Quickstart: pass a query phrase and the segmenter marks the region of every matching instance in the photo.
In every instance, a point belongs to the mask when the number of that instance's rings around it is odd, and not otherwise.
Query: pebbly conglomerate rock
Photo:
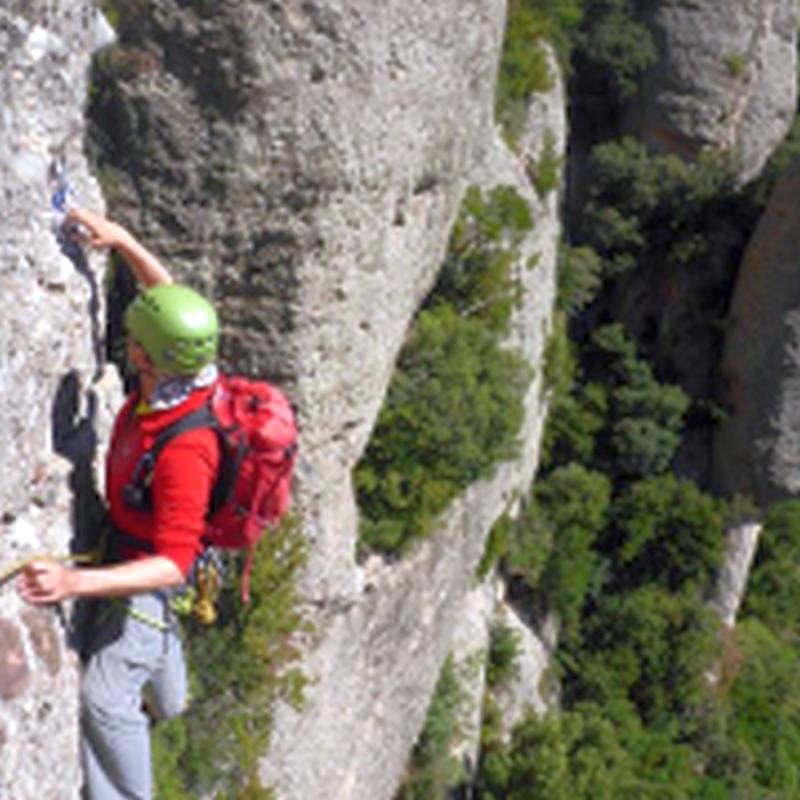
[[[446,0],[436,3],[390,0],[379,8],[360,0],[296,4],[244,2],[193,5],[157,0],[120,16],[120,46],[101,56],[96,72],[92,116],[97,165],[112,212],[126,220],[167,260],[178,276],[212,295],[225,324],[224,366],[280,379],[298,404],[302,430],[297,500],[312,553],[303,588],[317,629],[303,666],[311,680],[304,713],[279,712],[271,751],[263,761],[263,776],[284,800],[324,796],[344,800],[391,799],[419,729],[465,599],[471,590],[486,534],[495,518],[514,502],[534,472],[543,408],[541,361],[553,301],[556,246],[559,232],[557,195],[540,200],[531,189],[521,158],[510,153],[495,132],[493,116],[495,80],[506,9],[503,0]],[[361,567],[354,560],[358,518],[349,476],[365,447],[412,317],[436,277],[465,188],[474,183],[484,188],[510,183],[530,201],[536,225],[516,268],[525,289],[524,309],[516,316],[513,341],[538,368],[530,389],[521,460],[502,467],[493,480],[471,488],[447,513],[439,532],[397,565],[373,558]],[[564,142],[563,94],[557,94],[551,138],[558,150]],[[537,252],[538,267],[523,266]]]
[[[795,496],[800,490],[800,304],[800,239],[795,210],[797,193],[800,188],[800,162],[795,162],[775,188],[744,256],[731,303],[721,371],[729,416],[720,424],[714,445],[714,480],[720,492],[750,494],[760,505]]]
[[[13,0],[0,7],[0,267],[0,425],[3,446],[0,455],[0,569],[35,552],[67,553],[77,533],[90,534],[96,507],[94,453],[107,428],[107,404],[118,392],[113,375],[104,375],[102,332],[102,279],[97,262],[90,264],[79,250],[70,259],[63,254],[53,230],[51,166],[58,160],[65,162],[75,189],[86,203],[100,209],[103,204],[83,157],[84,109],[91,52],[109,34],[92,3],[87,0]],[[78,796],[80,781],[77,754],[77,668],[65,644],[63,620],[53,609],[24,609],[8,581],[0,585],[0,746],[0,796],[22,800],[65,800]]]
[[[737,159],[739,176],[743,183],[757,175],[772,152],[789,130],[796,108],[796,77],[797,7],[793,0],[698,0],[688,3],[683,0],[662,0],[644,4],[645,15],[655,39],[660,59],[643,80],[641,116],[638,126],[643,139],[657,148],[690,158],[706,147],[730,152]]]

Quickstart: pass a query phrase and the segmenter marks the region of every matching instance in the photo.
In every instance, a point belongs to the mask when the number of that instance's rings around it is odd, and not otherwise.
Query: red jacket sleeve
[[[154,519],[153,542],[155,553],[170,558],[186,576],[202,547],[200,541],[205,528],[205,519],[211,492],[215,481],[219,459],[219,446],[216,434],[208,428],[185,433],[174,440],[160,455],[155,466],[152,483]]]

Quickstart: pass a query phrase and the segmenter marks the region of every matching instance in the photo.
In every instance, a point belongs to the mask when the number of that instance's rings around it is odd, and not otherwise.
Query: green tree
[[[615,539],[613,543],[617,579],[621,586],[637,586],[653,581],[673,591],[683,591],[691,587],[703,591],[708,589],[721,561],[724,544],[724,516],[721,504],[697,488],[694,483],[668,475],[648,478],[633,484],[614,502],[613,511]]]
[[[730,695],[733,714],[734,736],[742,742],[752,757],[755,781],[760,788],[772,790],[773,794],[763,792],[757,796],[800,797],[800,661],[796,647],[786,643],[779,633],[775,633],[751,617],[740,624],[739,641],[743,656],[742,665]]]
[[[390,553],[402,552],[416,539],[429,535],[440,512],[471,483],[490,476],[499,462],[513,458],[518,452],[518,435],[524,415],[523,398],[532,374],[526,361],[503,345],[514,307],[520,300],[520,289],[511,269],[520,258],[519,245],[533,223],[526,203],[512,188],[500,186],[485,196],[475,187],[467,191],[437,283],[414,322],[410,336],[402,350],[373,434],[354,476],[362,522],[360,547]]]
[[[559,251],[557,306],[569,316],[574,315],[583,309],[595,299],[602,285],[603,262],[596,252],[589,246],[570,246],[563,243]]]
[[[520,258],[519,244],[534,225],[528,204],[511,186],[499,186],[491,190],[485,200],[478,187],[470,187],[466,192],[461,211],[452,230],[447,254],[433,290],[424,304],[423,309],[434,309],[448,305],[461,316],[474,317],[482,321],[489,330],[500,335],[507,334],[513,308],[522,300],[521,288],[511,269]]]
[[[602,474],[590,472],[578,464],[570,464],[553,471],[546,479],[535,486],[532,501],[514,530],[506,566],[509,574],[522,578],[530,587],[540,589],[560,615],[565,637],[576,633],[582,608],[594,580],[598,564],[594,543],[605,522],[610,500],[610,483]]]
[[[495,103],[495,113],[511,145],[515,143],[525,124],[531,95],[549,90],[553,84],[543,43],[547,41],[555,47],[563,68],[567,67],[575,32],[582,18],[582,0],[510,0],[508,6],[506,28],[498,75]]]
[[[496,748],[480,765],[477,797],[481,800],[651,800],[694,796],[687,791],[694,782],[686,749],[669,740],[651,735],[642,726],[631,706],[622,701],[609,704],[581,703],[571,710],[548,714],[541,718],[530,715],[513,730],[511,742],[506,748]],[[661,774],[652,768],[656,762]]]
[[[460,721],[466,699],[466,695],[453,658],[449,655],[443,666],[434,691],[423,728],[413,750],[407,776],[396,796],[396,800],[447,800],[451,792],[464,778],[463,769],[459,761],[451,754],[451,749],[461,733]]]
[[[489,645],[487,661],[487,683],[490,688],[495,688],[507,683],[518,674],[519,638],[518,632],[504,623],[499,623],[492,626],[490,630]]]
[[[162,800],[187,800],[212,793],[215,798],[266,800],[268,793],[258,782],[258,761],[267,750],[275,707],[281,700],[300,707],[306,678],[296,664],[300,654],[292,638],[310,627],[297,603],[296,580],[306,561],[305,542],[296,519],[288,518],[274,535],[264,537],[258,547],[252,571],[250,603],[241,604],[238,581],[232,580],[226,585],[220,600],[220,619],[212,629],[190,621],[186,626],[186,644],[191,683],[192,704],[185,715],[155,726],[153,748],[157,793]]]
[[[629,478],[642,477],[663,472],[668,468],[680,444],[684,416],[689,404],[688,398],[678,386],[659,383],[649,364],[638,357],[634,342],[627,337],[621,324],[617,323],[601,327],[594,332],[588,354],[594,375],[605,375],[609,398],[608,422],[603,443],[614,474]]]
[[[499,347],[497,340],[478,320],[461,317],[447,305],[419,314],[412,337],[402,354],[385,402],[363,460],[355,475],[360,510],[363,516],[362,537],[366,545],[384,551],[401,550],[413,540],[430,534],[437,517],[457,494],[473,482],[491,475],[497,463],[514,457],[518,450],[518,434],[524,413],[522,397],[531,375],[521,357]]]
[[[606,95],[607,101],[619,105],[631,99],[637,92],[641,75],[657,58],[657,52],[649,29],[637,19],[634,2],[630,0],[584,0],[584,23],[577,41],[577,57],[583,84],[582,93],[592,95]]]
[[[644,144],[630,137],[598,144],[592,151],[590,162],[591,189],[581,217],[582,243],[592,248],[604,261],[604,274],[614,276],[646,264],[653,265],[699,263],[708,253],[708,237],[697,234],[709,227],[722,206],[735,191],[734,173],[726,156],[712,153],[700,155],[693,163],[671,155],[651,154]]]
[[[646,724],[679,726],[683,717],[700,706],[707,691],[706,675],[718,650],[717,619],[700,598],[685,594],[674,594],[655,584],[647,584],[635,590],[602,594],[584,625],[584,647],[580,653],[574,653],[577,670],[571,691],[575,700],[592,699],[607,703],[619,697],[631,701]]]
[[[742,610],[744,614],[755,617],[774,631],[779,632],[795,641],[800,641],[796,628],[796,618],[800,604],[800,501],[792,500],[776,504],[770,508],[765,518],[756,558],[750,576]]]

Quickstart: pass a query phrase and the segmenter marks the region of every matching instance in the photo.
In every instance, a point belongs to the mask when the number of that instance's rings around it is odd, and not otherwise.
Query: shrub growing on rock
[[[503,346],[513,309],[521,294],[511,268],[519,260],[518,244],[532,224],[526,203],[511,189],[500,186],[485,199],[477,189],[469,190],[451,238],[450,249],[438,282],[414,322],[409,339],[402,350],[370,443],[354,475],[362,519],[360,547],[389,553],[401,552],[413,541],[430,533],[440,512],[469,484],[490,476],[499,462],[513,458],[518,452],[518,434],[524,416],[523,397],[532,374],[523,358]]]

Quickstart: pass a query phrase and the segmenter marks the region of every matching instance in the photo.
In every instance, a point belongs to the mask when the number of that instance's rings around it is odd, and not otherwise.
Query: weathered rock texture
[[[770,154],[789,129],[796,107],[796,60],[797,8],[794,0],[695,0],[662,0],[645,4],[647,21],[654,34],[660,58],[643,82],[641,134],[652,145],[689,158],[708,147],[730,151],[739,161],[739,174],[743,183],[757,174]]]
[[[745,522],[731,528],[726,534],[725,551],[711,606],[719,615],[724,625],[729,628],[734,628],[739,608],[744,598],[751,567],[755,555],[762,530],[762,524],[755,522]]]
[[[513,342],[539,369],[528,396],[528,414],[522,436],[524,453],[518,462],[502,466],[493,480],[472,487],[447,513],[439,531],[400,564],[386,564],[376,557],[352,572],[360,589],[349,597],[345,611],[334,596],[322,600],[320,620],[324,620],[325,637],[310,656],[309,667],[320,680],[311,693],[307,713],[296,719],[290,711],[284,716],[264,772],[291,798],[305,798],[325,784],[331,797],[346,799],[391,798],[427,709],[429,698],[445,656],[460,644],[452,637],[471,599],[475,573],[490,526],[503,511],[514,508],[519,495],[530,482],[536,463],[543,415],[541,365],[553,299],[556,248],[559,229],[556,193],[541,201],[533,194],[525,176],[524,161],[510,154],[487,123],[471,132],[480,146],[473,163],[463,166],[466,181],[488,188],[503,184],[513,185],[531,203],[537,227],[524,246],[518,273],[525,290],[525,308],[516,318]],[[563,111],[550,130],[557,152],[563,151],[565,134]],[[523,266],[534,252],[539,254],[538,266],[532,270]],[[492,94],[475,99],[490,111]],[[320,772],[317,776],[302,768],[313,760]],[[543,143],[541,138],[532,149],[531,157],[539,156]],[[560,81],[552,99],[557,104],[562,98]],[[465,658],[478,649],[459,645]],[[473,698],[473,709],[480,709],[479,698]]]
[[[716,486],[724,492],[749,494],[762,504],[796,495],[800,490],[800,254],[800,231],[797,224],[796,199],[800,190],[800,162],[796,162],[777,185],[743,259],[730,309],[729,324],[721,370],[726,389],[729,417],[719,428],[714,447],[714,473]]]
[[[512,606],[503,603],[497,610],[496,623],[507,627],[516,635],[518,650],[514,673],[494,694],[500,712],[503,734],[509,738],[515,725],[531,713],[541,716],[554,707],[554,693],[548,685],[548,670],[552,664],[552,653]]]
[[[122,215],[167,259],[180,277],[211,293],[220,307],[226,332],[225,364],[280,378],[292,390],[302,421],[302,454],[297,495],[312,553],[304,588],[318,630],[305,666],[312,680],[304,714],[279,713],[272,751],[263,763],[264,778],[277,785],[281,799],[388,800],[393,794],[422,721],[440,668],[453,643],[451,635],[473,583],[486,532],[533,474],[543,411],[540,371],[530,390],[522,459],[499,469],[494,479],[473,487],[447,512],[440,531],[399,564],[372,558],[362,567],[354,562],[358,519],[349,476],[366,444],[411,319],[439,269],[456,212],[467,185],[515,185],[531,203],[536,225],[517,268],[525,289],[525,308],[516,319],[513,341],[539,368],[553,299],[558,209],[555,194],[542,201],[531,192],[521,159],[509,153],[494,129],[492,101],[506,5],[502,0],[384,2],[379,12],[362,0],[298,3],[181,4],[158,0],[121,19],[121,47],[106,54],[98,74],[93,113],[99,167],[114,213]],[[553,140],[557,149],[564,147],[563,95],[556,93]],[[522,266],[535,251],[541,255],[536,269]]]
[[[62,254],[51,227],[49,168],[55,157],[64,157],[77,190],[93,207],[101,208],[101,199],[89,175],[82,151],[87,72],[99,21],[90,1],[21,0],[4,3],[0,13],[0,186],[3,194],[0,233],[0,417],[3,444],[0,462],[0,566],[40,551],[66,553],[77,537],[91,529],[94,494],[93,455],[96,441],[106,427],[106,399],[116,391],[113,376],[94,382],[102,374],[101,279],[81,256],[71,260]],[[0,588],[0,797],[22,800],[75,798],[80,784],[77,757],[77,672],[74,658],[65,649],[63,623],[53,610],[24,609],[8,582]]]

